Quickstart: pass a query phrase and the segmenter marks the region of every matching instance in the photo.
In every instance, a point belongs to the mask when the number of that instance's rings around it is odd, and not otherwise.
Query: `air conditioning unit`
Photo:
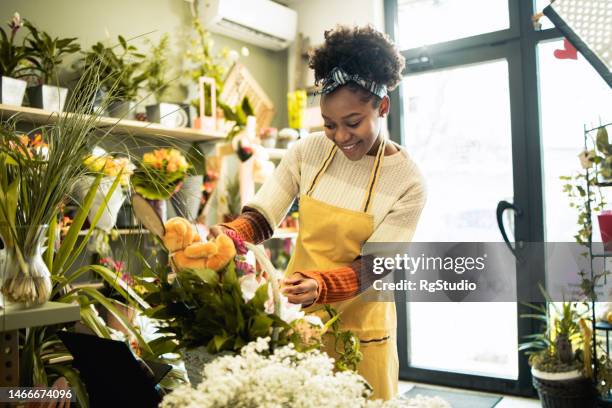
[[[200,0],[200,15],[206,28],[211,31],[255,45],[274,50],[281,50],[287,48],[295,39],[297,28],[297,14],[294,10],[270,0]]]

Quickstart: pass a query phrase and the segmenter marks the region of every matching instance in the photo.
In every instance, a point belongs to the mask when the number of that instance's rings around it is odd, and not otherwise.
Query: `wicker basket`
[[[545,380],[533,376],[533,385],[537,390],[543,408],[595,408],[597,404],[596,392],[593,384],[591,380],[586,378],[582,378],[567,380]]]

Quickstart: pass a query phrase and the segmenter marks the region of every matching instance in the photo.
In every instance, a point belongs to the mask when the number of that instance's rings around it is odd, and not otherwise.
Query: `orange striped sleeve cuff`
[[[326,304],[350,299],[358,294],[360,290],[359,273],[361,265],[360,260],[355,260],[350,266],[340,267],[325,271],[299,271],[299,273],[309,278],[316,280],[318,285],[318,295],[315,302],[321,304]]]
[[[263,215],[256,210],[249,207],[244,207],[242,214],[231,222],[219,224],[225,227],[234,230],[243,240],[254,244],[258,244],[270,238],[274,232]]]

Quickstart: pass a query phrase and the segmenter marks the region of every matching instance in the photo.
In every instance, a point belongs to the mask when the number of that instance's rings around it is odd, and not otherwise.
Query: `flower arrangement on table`
[[[351,371],[338,372],[334,370],[334,361],[319,349],[300,352],[291,344],[271,350],[270,338],[260,338],[244,347],[239,355],[222,357],[208,364],[204,369],[204,380],[197,386],[182,385],[165,396],[160,406],[164,408],[251,407],[291,407],[295,408],[332,407],[390,408],[394,407],[419,408],[451,408],[447,402],[438,397],[427,397],[419,396],[409,399],[398,399],[389,401],[369,400],[371,389],[362,377]]]
[[[190,167],[185,157],[179,150],[171,148],[161,148],[149,153],[145,153],[132,178],[132,185],[135,191],[146,199],[151,200],[164,200],[170,198],[176,190],[180,187],[180,183],[184,180]]]
[[[299,351],[321,348],[321,337],[339,318],[335,314],[325,325],[318,317],[305,315],[300,305],[291,304],[285,296],[280,293],[276,272],[265,256],[262,249],[241,241],[235,233],[221,234],[211,241],[203,242],[192,224],[182,218],[172,218],[165,225],[164,246],[170,254],[172,269],[162,267],[157,271],[144,267],[144,276],[140,280],[147,293],[143,297],[152,307],[146,313],[149,317],[163,321],[164,325],[159,331],[165,335],[151,343],[152,350],[168,352],[183,351],[189,376],[195,383],[201,374],[202,367],[213,355],[238,353],[248,343],[262,337],[271,337],[271,348],[292,344]],[[345,339],[352,347],[343,347],[354,364],[348,364],[341,358],[344,367],[354,367],[360,358],[357,341],[349,336]],[[252,251],[264,268],[260,271],[247,260],[247,248]]]

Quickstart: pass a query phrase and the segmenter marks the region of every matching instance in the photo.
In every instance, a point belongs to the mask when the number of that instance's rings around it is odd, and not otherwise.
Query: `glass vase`
[[[37,227],[18,227],[16,233],[17,239],[1,236],[5,247],[0,252],[0,257],[2,261],[0,281],[2,282],[1,291],[5,303],[21,307],[28,308],[41,306],[49,300],[52,288],[52,284],[50,272],[43,258],[47,236],[47,227],[42,225]]]

